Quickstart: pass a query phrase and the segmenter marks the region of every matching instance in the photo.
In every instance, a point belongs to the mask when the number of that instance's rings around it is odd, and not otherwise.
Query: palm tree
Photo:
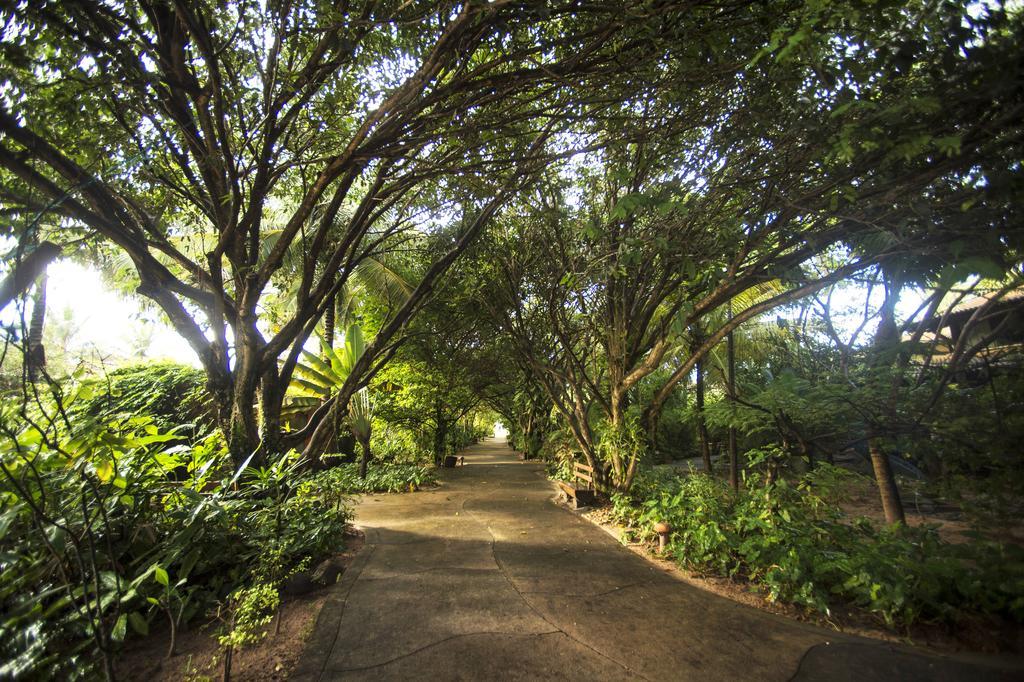
[[[46,365],[46,358],[43,338],[46,310],[46,291],[48,280],[47,271],[44,269],[38,280],[33,298],[33,302],[26,346],[25,363],[29,380],[34,382],[38,380]]]

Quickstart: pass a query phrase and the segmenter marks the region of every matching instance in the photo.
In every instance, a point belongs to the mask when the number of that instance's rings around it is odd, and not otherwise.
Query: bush
[[[276,589],[293,570],[339,548],[350,512],[343,495],[321,476],[306,476],[298,470],[296,454],[282,457],[266,468],[234,472],[219,437],[214,434],[192,446],[172,445],[177,438],[160,430],[150,416],[94,420],[72,403],[70,424],[32,414],[39,427],[25,424],[17,413],[2,414],[0,503],[0,677],[67,679],[96,677],[131,630],[144,635],[154,619],[176,624],[203,614],[237,590],[257,583]]]
[[[418,442],[416,434],[409,429],[393,426],[376,419],[371,437],[371,450],[375,461],[398,464],[424,464],[433,462],[433,456],[429,448]]]
[[[333,467],[320,474],[322,485],[329,486],[344,493],[397,492],[412,492],[425,485],[434,485],[437,480],[436,473],[432,467],[403,464],[375,463],[369,467],[365,480],[358,477],[358,464],[345,464]]]
[[[670,551],[680,564],[695,571],[745,579],[764,590],[769,599],[791,602],[826,614],[839,602],[875,613],[888,626],[908,625],[920,619],[953,621],[966,612],[996,614],[1024,621],[1024,551],[1019,547],[976,539],[973,543],[954,545],[942,541],[934,527],[877,527],[864,518],[850,521],[842,516],[836,499],[851,473],[822,464],[794,486],[782,480],[765,486],[759,476],[748,477],[746,487],[737,494],[721,481],[699,473],[681,477],[648,473],[639,479],[630,495],[613,495],[613,514],[638,540],[654,540],[653,524],[662,520],[671,524]]]
[[[104,421],[147,414],[158,428],[165,431],[173,430],[189,441],[197,440],[210,433],[215,428],[215,416],[205,387],[206,379],[204,371],[189,366],[168,362],[131,365],[110,372],[105,378],[93,380],[85,385],[89,395],[84,394],[74,409],[90,418]]]

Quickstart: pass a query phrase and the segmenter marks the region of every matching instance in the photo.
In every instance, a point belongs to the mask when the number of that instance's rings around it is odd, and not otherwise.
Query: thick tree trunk
[[[257,421],[256,391],[255,382],[249,382],[252,387],[250,391],[242,391],[229,374],[207,381],[207,388],[214,406],[218,428],[224,436],[229,454],[235,467],[241,466],[253,453],[263,449]],[[278,427],[273,436],[279,436],[279,408],[277,412]],[[269,415],[263,414],[265,423]]]
[[[232,404],[227,446],[233,461],[237,467],[241,465],[252,456],[251,464],[265,458],[258,454],[261,445],[256,416],[254,396],[240,392],[236,392]]]
[[[240,314],[235,328],[236,338],[234,372],[229,429],[227,436],[228,448],[236,467],[252,457],[251,463],[259,463],[265,460],[267,453],[262,449],[258,422],[257,399],[261,375],[260,356],[261,336],[256,326],[256,316],[254,312]]]
[[[281,441],[282,431],[282,421],[281,414],[286,386],[282,384],[275,362],[264,372],[260,382],[260,401],[261,427],[263,446],[268,457],[273,457],[281,453],[283,449]]]

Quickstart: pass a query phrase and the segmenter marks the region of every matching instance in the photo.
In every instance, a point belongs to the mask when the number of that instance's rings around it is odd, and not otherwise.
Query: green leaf
[[[132,612],[128,614],[128,621],[134,631],[140,635],[145,636],[149,634],[149,629],[147,620],[138,612]]]
[[[169,586],[169,578],[168,574],[166,570],[159,566],[154,566],[154,579],[159,583],[164,586]]]
[[[104,460],[96,465],[96,473],[101,482],[107,483],[114,475],[114,470],[112,462],[109,460]]]
[[[111,632],[111,638],[116,642],[122,642],[126,636],[127,620],[127,614],[121,614],[117,620]]]

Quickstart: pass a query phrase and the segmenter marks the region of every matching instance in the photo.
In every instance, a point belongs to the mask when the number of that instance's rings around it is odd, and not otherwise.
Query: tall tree
[[[1019,65],[1021,19],[996,9],[977,17],[947,3],[924,2],[866,8],[790,6],[766,29],[756,22],[731,35],[731,47],[715,54],[721,60],[712,77],[700,78],[685,53],[668,63],[652,100],[633,107],[614,123],[628,138],[578,174],[576,185],[554,170],[546,186],[516,215],[506,243],[497,247],[494,301],[504,306],[504,325],[566,421],[592,466],[600,448],[593,415],[598,412],[619,433],[633,388],[668,360],[678,363],[643,409],[652,435],[666,399],[709,351],[747,320],[822,289],[865,268],[911,253],[981,242],[999,251],[1019,242],[1019,219],[1012,197],[1021,180],[1008,171],[1020,149],[1024,91],[1001,77],[995,66],[1001,57]],[[729,315],[688,352],[680,352],[680,330],[716,318],[737,296],[781,279],[779,291]],[[804,270],[811,257],[879,235],[870,249],[857,251],[827,272]],[[629,487],[636,461],[619,461],[610,453],[615,485]],[[954,24],[962,28],[947,37],[941,29]],[[910,51],[891,52],[893,40]]]
[[[136,0],[112,4],[52,0],[4,6],[3,70],[6,92],[0,111],[0,161],[5,209],[31,211],[41,204],[65,221],[67,232],[101,241],[131,258],[139,294],[151,298],[196,353],[206,371],[220,422],[236,462],[264,446],[268,452],[302,441],[317,425],[286,436],[280,430],[280,407],[293,367],[306,341],[358,263],[408,234],[462,215],[466,218],[408,299],[381,328],[328,414],[335,422],[353,392],[378,370],[406,322],[429,296],[435,282],[511,196],[539,167],[539,158],[554,151],[544,142],[585,114],[587,102],[602,102],[600,84],[654,55],[637,22],[652,29],[681,20],[695,3],[627,3],[397,2],[365,0],[352,3],[173,0]],[[291,314],[271,330],[261,325],[261,305],[289,249],[298,242],[305,257]],[[325,443],[333,426],[316,431],[310,447]],[[277,234],[268,254],[260,250],[269,230]],[[347,217],[340,233],[332,228],[343,207]],[[278,225],[269,215],[290,206]]]

